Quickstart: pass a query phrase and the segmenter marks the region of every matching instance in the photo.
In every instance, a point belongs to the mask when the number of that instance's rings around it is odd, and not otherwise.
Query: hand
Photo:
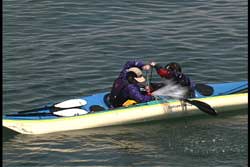
[[[151,91],[149,86],[145,86],[145,89],[147,93],[150,93]]]
[[[153,68],[156,64],[156,62],[150,62],[150,64]]]
[[[151,69],[151,67],[148,63],[147,65],[145,65],[141,68],[146,71],[147,71]]]

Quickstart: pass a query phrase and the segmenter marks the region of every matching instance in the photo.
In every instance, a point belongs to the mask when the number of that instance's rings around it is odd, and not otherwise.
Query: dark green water
[[[148,0],[137,1],[133,0],[113,1],[82,0],[66,1],[3,0],[3,114],[35,108],[48,103],[109,90],[113,81],[117,76],[123,64],[129,59],[139,59],[146,62],[153,61],[164,63],[175,61],[181,64],[184,72],[197,82],[209,83],[247,80],[248,39],[247,12],[247,0],[180,1]],[[176,166],[205,167],[247,166],[248,149],[248,130],[247,111],[234,111],[238,114],[222,115],[216,118],[205,115],[204,116],[123,126],[32,136],[3,132],[3,166],[151,166]]]

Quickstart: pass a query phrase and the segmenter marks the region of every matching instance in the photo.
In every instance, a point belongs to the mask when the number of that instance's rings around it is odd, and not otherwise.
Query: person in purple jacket
[[[129,100],[133,100],[137,103],[147,102],[152,100],[155,98],[146,92],[141,91],[141,88],[146,86],[145,83],[145,79],[143,76],[142,70],[150,70],[151,66],[147,64],[147,65],[140,61],[128,61],[124,66],[117,79],[114,81],[110,95],[110,102],[113,108],[114,107],[119,107],[124,106],[125,103]]]

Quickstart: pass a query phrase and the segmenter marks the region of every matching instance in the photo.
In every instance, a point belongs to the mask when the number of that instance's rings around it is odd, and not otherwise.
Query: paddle
[[[208,114],[214,116],[218,115],[216,111],[208,104],[204,102],[197,100],[191,100],[184,98],[180,98],[182,99],[173,96],[169,96],[167,97],[171,97],[175,99],[181,100],[192,105],[196,106],[199,110]],[[208,85],[202,84],[197,84],[196,83],[195,88],[198,92],[204,96],[210,96],[212,95],[214,91],[212,87]],[[147,85],[151,85],[152,73],[152,67],[151,70],[151,75],[149,78],[148,73],[146,73],[147,77]]]
[[[42,108],[43,110],[48,108],[49,112],[39,112],[39,110],[31,110],[34,112],[30,112],[24,111],[18,112],[18,114],[8,114],[5,116],[53,116],[51,115],[58,116],[66,117],[71,116],[75,116],[87,114],[90,112],[78,107],[64,109],[60,108],[56,108],[53,106],[46,108]]]
[[[185,102],[186,102],[195,106],[200,110],[210,115],[214,116],[218,115],[216,111],[208,104],[204,102],[197,100],[192,100],[184,99],[180,99],[183,100]]]
[[[148,71],[146,71],[146,86],[150,86],[150,82],[149,78]]]
[[[17,113],[19,114],[11,114],[7,116],[47,116],[51,115],[62,116],[66,117],[67,116],[74,116],[87,114],[91,112],[93,112],[102,111],[106,109],[101,106],[97,105],[93,105],[89,107],[90,111],[87,111],[83,109],[83,105],[84,107],[87,103],[87,101],[83,99],[72,99],[57,103],[50,106],[46,106],[42,108],[32,109],[33,110],[21,111]],[[45,113],[44,111],[45,109]]]
[[[150,86],[151,82],[153,75],[153,68],[151,67],[149,79],[149,84]]]
[[[50,113],[52,113],[62,110],[74,109],[78,108],[78,109],[87,104],[87,102],[85,100],[81,99],[69,99],[71,100],[62,101],[64,102],[57,103],[51,106],[48,106],[40,108],[29,110],[17,112],[20,114],[24,114],[38,112],[41,110],[49,110]]]
[[[152,78],[152,68],[151,68],[151,73],[149,77],[148,71],[146,71],[146,87],[148,87],[149,90],[148,91],[150,91],[150,86],[151,86],[151,78]],[[147,91],[147,90],[146,91]]]
[[[53,116],[66,117],[72,116],[83,115],[89,113],[88,111],[82,109],[76,108],[72,108],[68,109],[63,109],[56,111],[51,111],[48,113],[49,112],[44,113],[46,112],[39,113],[39,112],[26,113],[10,114],[5,115],[7,116],[51,116],[55,115]]]
[[[214,92],[214,91],[213,87],[205,84],[200,83],[196,83],[194,89],[202,95],[205,96],[211,96]],[[148,82],[149,84],[147,85],[151,85],[152,73],[154,65],[150,64],[151,68],[151,74],[149,78],[148,76],[148,72],[147,75],[147,80],[149,80]]]
[[[199,92],[201,95],[206,96],[211,96],[212,95],[214,91],[213,87],[210,86],[205,84],[200,83],[196,83],[195,86],[195,90]]]
[[[204,102],[197,100],[192,100],[184,98],[179,98],[172,96],[165,96],[168,97],[172,98],[174,99],[183,101],[197,107],[199,110],[213,116],[215,116],[219,114],[208,104]]]

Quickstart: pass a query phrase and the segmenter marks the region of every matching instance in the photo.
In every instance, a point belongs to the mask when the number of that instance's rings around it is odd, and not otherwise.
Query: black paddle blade
[[[217,115],[218,115],[216,111],[208,104],[204,102],[196,100],[189,100],[185,99],[184,101],[189,103],[195,106],[202,111],[210,115],[216,116]]]
[[[214,91],[213,87],[210,86],[205,84],[197,83],[195,86],[195,90],[197,90],[201,95],[206,96],[211,96],[212,95]]]

